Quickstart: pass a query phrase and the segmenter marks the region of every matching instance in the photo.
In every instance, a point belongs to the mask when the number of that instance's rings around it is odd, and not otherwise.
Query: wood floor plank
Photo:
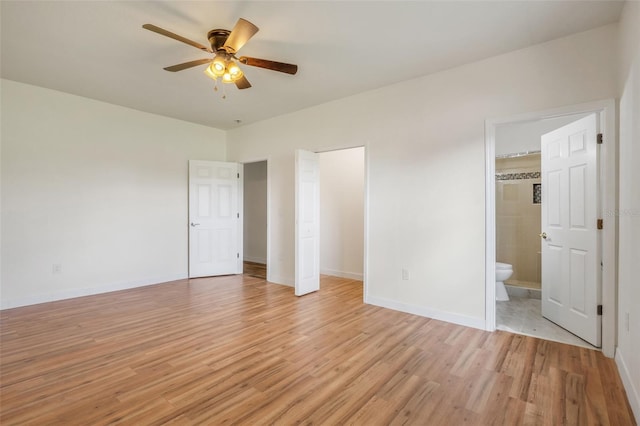
[[[323,425],[422,425],[459,424],[482,425],[636,425],[614,362],[596,351],[499,331],[491,333],[361,303],[363,283],[349,279],[321,276],[321,291],[297,298],[291,289],[248,275],[186,280],[8,310],[0,311],[0,424],[5,425],[66,425],[73,424],[178,425],[209,424],[268,425],[310,424]]]
[[[385,417],[389,417],[392,419],[396,417],[396,413],[393,408],[393,404],[389,402],[379,398],[374,395],[367,403],[358,410],[349,419],[345,420],[344,425],[352,426],[359,425],[365,425],[388,424],[388,422],[385,422]]]

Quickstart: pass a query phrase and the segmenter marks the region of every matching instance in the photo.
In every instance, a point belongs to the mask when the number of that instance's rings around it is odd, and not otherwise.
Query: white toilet
[[[504,284],[504,281],[510,278],[513,273],[513,268],[511,264],[496,262],[496,301],[508,301],[509,297]]]

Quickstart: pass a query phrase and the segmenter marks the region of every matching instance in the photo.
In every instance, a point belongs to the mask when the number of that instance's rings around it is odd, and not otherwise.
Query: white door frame
[[[270,276],[271,266],[271,252],[270,247],[271,235],[270,213],[271,199],[270,195],[271,191],[270,164],[269,157],[264,157],[260,158],[248,160],[239,163],[244,169],[244,165],[254,163],[265,161],[267,164],[266,203],[266,220],[267,224],[266,237],[266,246],[267,250],[266,255],[266,265],[267,273],[266,280],[271,282]],[[242,206],[242,210],[244,207],[244,190],[241,194]],[[244,241],[244,234],[243,236],[243,243]]]
[[[615,355],[616,335],[616,325],[617,261],[616,252],[617,230],[617,219],[614,213],[617,205],[617,171],[616,167],[617,145],[615,99],[604,100],[494,119],[486,119],[485,124],[485,242],[485,330],[496,331],[495,277],[496,245],[495,163],[495,134],[497,125],[529,122],[544,119],[584,113],[599,113],[601,130],[604,140],[600,153],[600,182],[601,210],[604,221],[604,228],[602,232],[602,303],[603,307],[602,324],[602,351],[604,355],[611,358]]]

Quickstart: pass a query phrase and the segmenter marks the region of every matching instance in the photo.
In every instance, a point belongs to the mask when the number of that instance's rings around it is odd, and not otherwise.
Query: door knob
[[[192,222],[189,224],[193,227],[200,225],[201,224]]]
[[[546,232],[543,232],[539,234],[540,237],[544,239],[547,239],[547,235]]]

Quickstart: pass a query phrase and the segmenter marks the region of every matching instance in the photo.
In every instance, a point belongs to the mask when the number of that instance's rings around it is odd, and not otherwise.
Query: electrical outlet
[[[55,274],[59,274],[62,272],[62,268],[61,264],[53,264],[52,267],[52,273]]]
[[[402,280],[409,280],[409,272],[408,270],[403,268],[402,271]]]

